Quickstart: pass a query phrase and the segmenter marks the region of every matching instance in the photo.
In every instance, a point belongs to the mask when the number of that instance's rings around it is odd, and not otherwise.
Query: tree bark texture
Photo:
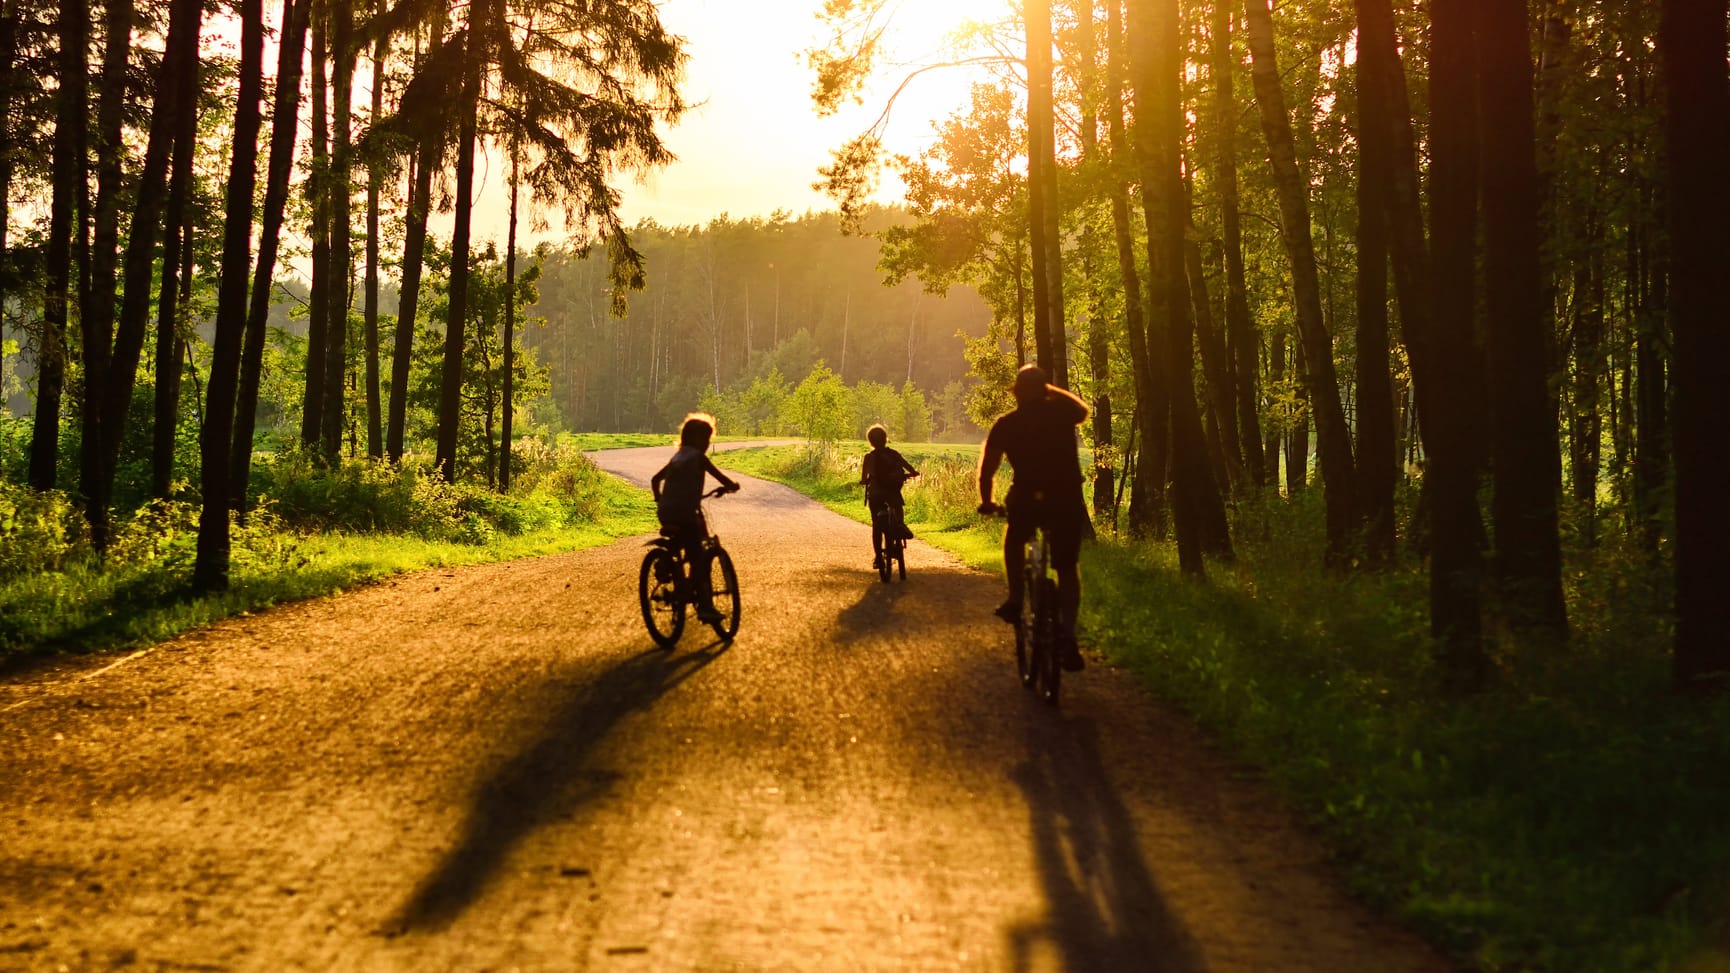
[[[1548,639],[1566,638],[1567,622],[1562,590],[1558,516],[1561,470],[1556,404],[1549,387],[1551,353],[1540,289],[1539,183],[1536,164],[1533,73],[1526,6],[1488,1],[1482,5],[1479,28],[1480,73],[1479,84],[1483,158],[1479,167],[1483,194],[1489,395],[1493,421],[1489,425],[1494,477],[1495,562],[1503,609],[1513,629]]]
[[[325,184],[330,199],[328,313],[325,337],[324,405],[321,415],[321,448],[328,461],[335,462],[339,458],[344,430],[348,420],[346,404],[347,353],[353,260],[352,247],[352,206],[351,159],[352,86],[358,58],[353,36],[353,11],[349,0],[330,0],[332,57],[333,55],[330,172]]]
[[[1359,152],[1357,260],[1356,452],[1360,499],[1365,521],[1364,554],[1369,564],[1386,565],[1393,557],[1396,533],[1394,499],[1398,468],[1389,349],[1387,214],[1390,148],[1379,120],[1387,111],[1380,79],[1365,76],[1365,56],[1360,46],[1358,65],[1358,138]]]
[[[1225,270],[1225,330],[1241,456],[1247,479],[1256,489],[1265,486],[1269,478],[1261,448],[1260,401],[1258,391],[1259,340],[1248,309],[1236,160],[1237,106],[1234,88],[1238,63],[1232,47],[1233,5],[1222,1],[1213,7],[1210,61],[1215,97],[1216,152],[1215,175],[1221,210],[1222,247]]]
[[[164,214],[164,238],[161,281],[157,305],[157,327],[154,369],[155,376],[152,460],[152,495],[163,499],[171,495],[177,449],[182,369],[181,312],[181,256],[193,234],[190,203],[197,134],[197,112],[188,107],[173,118],[173,143],[166,208]],[[195,106],[199,88],[197,44],[181,51],[180,59],[165,56],[164,71],[174,73],[180,106]],[[194,4],[199,21],[190,25],[196,38],[202,22],[202,8]]]
[[[459,428],[464,340],[470,283],[470,247],[478,105],[483,57],[471,23],[465,60],[465,76],[461,93],[456,180],[455,220],[448,288],[448,304],[437,428],[436,465],[448,483],[457,478],[456,456]]]
[[[1327,514],[1328,562],[1338,565],[1346,558],[1356,526],[1361,522],[1354,497],[1356,479],[1349,432],[1342,409],[1330,335],[1323,320],[1319,280],[1311,235],[1307,186],[1298,166],[1291,124],[1280,87],[1271,14],[1267,0],[1246,0],[1248,36],[1252,59],[1252,78],[1270,155],[1281,214],[1281,233],[1292,265],[1294,306],[1302,348],[1302,371],[1314,419]],[[1306,457],[1295,457],[1300,466]]]
[[[262,0],[240,0],[241,29],[238,101],[234,120],[232,157],[226,190],[223,252],[211,369],[208,384],[206,415],[201,438],[203,500],[194,570],[194,585],[205,590],[222,590],[228,586],[230,554],[229,517],[231,489],[230,457],[248,286],[252,262],[250,250],[262,89],[263,25]]]
[[[331,314],[329,267],[330,217],[324,182],[329,178],[327,57],[326,0],[314,0],[310,26],[311,42],[310,113],[311,117],[310,170],[305,186],[311,210],[311,268],[305,386],[303,400],[301,439],[303,449],[316,453],[321,447],[326,395],[326,346]]]
[[[279,40],[280,54],[274,98],[275,109],[268,160],[260,245],[244,328],[232,455],[231,506],[243,516],[248,508],[249,477],[270,299],[270,292],[278,251],[296,148],[302,60],[314,0],[292,0],[285,8]]]
[[[1730,456],[1721,443],[1723,417],[1730,412],[1730,296],[1723,286],[1723,257],[1730,249],[1730,126],[1730,81],[1726,75],[1727,40],[1723,0],[1662,0],[1659,45],[1665,75],[1666,195],[1670,243],[1670,313],[1675,351],[1672,375],[1674,389],[1676,628],[1673,675],[1681,689],[1722,688],[1730,667],[1730,577],[1730,513],[1723,504],[1722,489],[1730,474]]]

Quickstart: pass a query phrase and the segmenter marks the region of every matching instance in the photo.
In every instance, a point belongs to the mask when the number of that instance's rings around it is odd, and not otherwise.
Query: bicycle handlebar
[[[713,499],[736,491],[740,488],[736,486],[733,487],[721,486],[713,489],[703,494],[702,499]]]

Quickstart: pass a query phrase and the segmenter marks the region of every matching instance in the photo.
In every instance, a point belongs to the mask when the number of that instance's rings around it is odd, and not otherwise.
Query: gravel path
[[[1125,674],[1098,664],[1066,682],[1062,710],[1054,713],[1016,685],[1007,629],[989,616],[998,585],[921,543],[910,547],[908,582],[882,585],[869,570],[869,531],[777,485],[745,477],[745,490],[715,504],[717,527],[740,568],[745,617],[731,647],[692,624],[674,652],[654,651],[635,607],[638,541],[529,561],[424,573],[215,625],[118,663],[86,660],[0,686],[0,969],[491,970],[1200,970],[1431,971],[1448,966],[1410,936],[1372,918],[1335,888],[1316,848],[1249,776],[1216,755],[1183,718],[1150,702]],[[603,466],[640,483],[670,454],[662,447],[601,453]]]

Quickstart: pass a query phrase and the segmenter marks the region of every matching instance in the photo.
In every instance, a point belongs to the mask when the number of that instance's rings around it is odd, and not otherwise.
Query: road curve
[[[1316,970],[1432,971],[1448,966],[1409,935],[1372,918],[1335,888],[1315,846],[1241,769],[1220,758],[1181,717],[1149,701],[1126,675],[1098,664],[1066,683],[1062,711],[1049,710],[1016,685],[1006,628],[989,616],[998,584],[919,542],[910,546],[908,582],[882,585],[869,570],[869,531],[777,485],[744,477],[745,491],[715,503],[715,524],[740,568],[744,626],[731,647],[692,625],[675,651],[654,651],[635,608],[640,541],[534,560],[421,574],[210,626],[115,667],[85,662],[0,686],[0,969],[477,970]],[[605,468],[640,484],[671,452],[660,447],[597,454]]]

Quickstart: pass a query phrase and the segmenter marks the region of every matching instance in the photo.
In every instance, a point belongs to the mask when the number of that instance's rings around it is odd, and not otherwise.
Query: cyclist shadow
[[[381,931],[388,935],[446,927],[482,894],[493,873],[518,843],[538,827],[566,817],[585,804],[604,795],[621,774],[590,765],[590,756],[625,717],[646,709],[727,652],[732,643],[716,640],[696,651],[676,654],[656,648],[637,654],[601,674],[599,678],[569,692],[537,738],[497,768],[475,788],[472,805],[460,836],[399,912]]]
[[[1030,758],[1015,769],[1014,778],[1027,797],[1035,856],[1049,910],[1045,918],[1013,925],[1007,932],[1012,971],[1032,969],[1036,950],[1044,943],[1056,951],[1062,969],[1097,971],[1123,970],[1198,973],[1206,968],[1192,940],[1165,904],[1142,855],[1131,815],[1112,787],[1099,752],[1097,725],[1090,719],[1056,722],[1043,712],[1028,722]]]

